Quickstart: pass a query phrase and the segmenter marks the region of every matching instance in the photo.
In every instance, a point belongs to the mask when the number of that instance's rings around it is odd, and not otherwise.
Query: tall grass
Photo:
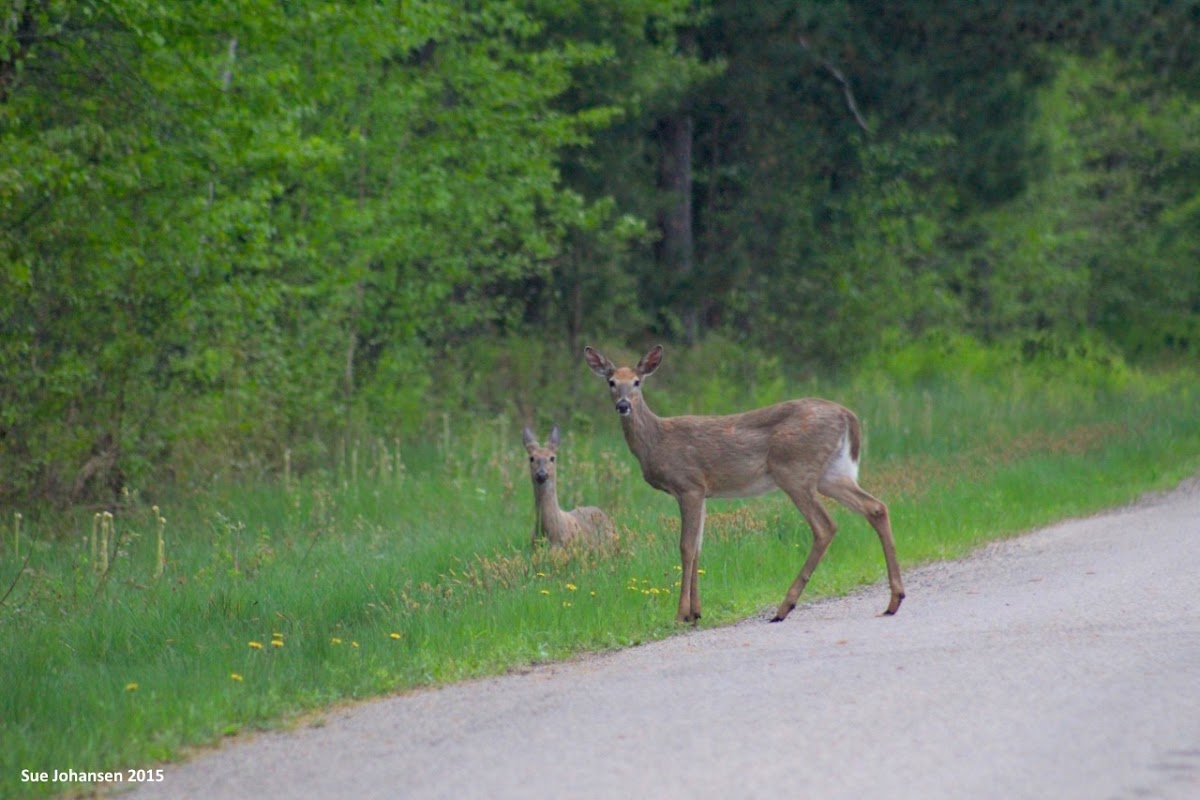
[[[567,427],[558,465],[561,503],[602,505],[619,526],[621,537],[612,547],[568,554],[529,549],[534,511],[518,423],[505,419],[445,422],[426,442],[406,448],[376,438],[349,445],[339,468],[275,483],[222,485],[200,495],[156,496],[156,508],[132,490],[113,514],[104,570],[93,544],[94,515],[27,514],[0,539],[0,593],[16,580],[0,611],[0,796],[37,796],[80,787],[22,782],[21,771],[107,771],[148,766],[237,731],[274,725],[326,704],[513,669],[578,653],[626,646],[673,633],[678,571],[678,511],[670,498],[645,486],[610,409],[604,408],[591,433]],[[746,385],[742,404],[818,392],[857,408],[869,435],[861,482],[889,503],[903,565],[961,555],[980,543],[1059,518],[1124,502],[1200,469],[1199,392],[1186,375],[1143,376],[1111,386],[1090,376],[1020,369],[949,379],[877,369],[841,386],[791,385],[769,378]],[[751,501],[711,501],[701,567],[706,627],[775,607],[804,559],[810,536],[798,514],[779,493]],[[805,599],[843,592],[885,576],[879,543],[865,522],[834,509],[843,529],[806,592]],[[685,384],[647,387],[656,411],[729,411],[737,407],[694,408],[707,400]]]

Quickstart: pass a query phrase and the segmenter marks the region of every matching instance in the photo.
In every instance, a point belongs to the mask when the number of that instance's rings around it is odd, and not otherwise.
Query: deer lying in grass
[[[530,475],[533,486],[536,517],[531,543],[536,547],[539,537],[544,536],[552,547],[560,547],[572,541],[600,542],[612,539],[615,534],[614,526],[605,513],[597,507],[580,507],[566,512],[559,507],[556,486],[556,455],[560,442],[560,432],[558,426],[553,426],[546,447],[540,447],[531,430],[527,426],[523,432],[523,443],[529,454]]]
[[[639,461],[645,481],[676,498],[680,506],[682,578],[677,621],[694,622],[702,616],[698,584],[698,559],[702,541],[706,497],[754,497],[776,488],[785,491],[812,528],[813,542],[810,554],[771,621],[782,621],[790,613],[837,530],[817,494],[828,496],[866,518],[876,531],[883,546],[891,595],[885,614],[895,614],[905,596],[886,505],[859,487],[857,480],[861,442],[860,422],[851,411],[833,402],[814,398],[798,399],[747,412],[723,416],[658,417],[648,408],[642,395],[642,381],[660,366],[663,350],[656,345],[634,368],[618,367],[592,347],[585,348],[586,361],[593,372],[607,381],[629,448]]]

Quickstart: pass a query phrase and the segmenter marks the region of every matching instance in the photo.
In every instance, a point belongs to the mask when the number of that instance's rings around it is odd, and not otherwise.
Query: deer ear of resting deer
[[[561,547],[572,541],[594,543],[610,540],[615,537],[615,528],[606,514],[598,507],[586,506],[564,511],[559,505],[557,494],[557,452],[561,442],[560,428],[555,424],[544,447],[539,444],[530,428],[523,429],[523,442],[529,456],[529,466],[535,505],[535,522],[531,543],[534,547],[542,537],[553,547]]]
[[[629,448],[638,461],[646,483],[675,497],[681,512],[681,588],[676,620],[694,623],[701,615],[697,565],[703,536],[706,497],[753,497],[778,488],[787,494],[812,529],[813,543],[807,558],[772,620],[779,622],[788,616],[836,533],[837,528],[818,496],[824,494],[864,517],[875,529],[883,547],[891,596],[884,614],[895,614],[905,596],[886,504],[861,489],[857,481],[862,440],[859,420],[851,410],[828,400],[806,397],[732,415],[659,417],[647,407],[642,391],[644,379],[655,372],[662,362],[663,348],[658,344],[633,367],[617,367],[599,351],[586,346],[585,360],[592,371],[606,381]]]

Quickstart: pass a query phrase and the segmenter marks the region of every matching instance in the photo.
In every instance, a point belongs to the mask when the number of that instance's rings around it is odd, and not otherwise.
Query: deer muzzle
[[[544,484],[548,479],[548,475],[547,471],[543,469],[538,469],[535,474],[535,479],[538,484]]]
[[[631,413],[632,408],[629,400],[625,398],[622,398],[617,401],[615,406],[617,411],[620,415],[625,416]]]

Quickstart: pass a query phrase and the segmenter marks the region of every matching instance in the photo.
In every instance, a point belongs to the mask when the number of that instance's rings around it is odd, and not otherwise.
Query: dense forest
[[[275,472],[331,464],[348,438],[418,439],[453,415],[525,416],[571,406],[584,343],[638,348],[652,341],[770,359],[790,375],[832,374],[901,346],[963,338],[1029,355],[1079,351],[1114,361],[1197,361],[1200,340],[1200,2],[1096,0],[737,2],[730,0],[387,0],[344,4],[315,0],[0,0],[0,504],[102,502],[123,486]]]

